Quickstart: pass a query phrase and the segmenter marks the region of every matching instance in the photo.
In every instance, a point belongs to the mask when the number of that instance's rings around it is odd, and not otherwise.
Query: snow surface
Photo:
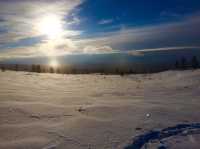
[[[159,131],[166,128],[175,126],[179,124],[190,124],[200,122],[199,110],[200,108],[200,70],[194,71],[169,71],[156,74],[143,75],[117,76],[91,75],[70,75],[48,74],[42,74],[22,72],[14,72],[8,71],[4,72],[0,72],[0,149],[123,149],[132,144],[134,139],[138,136],[157,130]],[[177,149],[199,148],[200,142],[200,130],[196,129],[194,133],[185,129],[180,136],[180,134],[157,140],[147,142],[143,148],[161,148],[163,147]]]

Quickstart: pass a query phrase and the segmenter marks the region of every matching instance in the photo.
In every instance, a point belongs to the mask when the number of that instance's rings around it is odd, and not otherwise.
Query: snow
[[[160,131],[166,128],[173,127],[182,124],[192,124],[200,122],[199,112],[200,106],[200,70],[195,71],[189,70],[187,71],[170,71],[154,74],[131,75],[122,77],[118,76],[90,75],[70,75],[48,74],[42,74],[22,72],[11,72],[13,71],[0,72],[0,148],[3,149],[95,149],[122,149],[132,145],[133,141],[139,136],[147,134],[152,131]],[[146,148],[157,148],[161,147],[180,148],[198,148],[200,141],[199,129],[195,129],[193,134],[187,128],[182,134],[175,135],[160,140],[149,141],[145,143]]]

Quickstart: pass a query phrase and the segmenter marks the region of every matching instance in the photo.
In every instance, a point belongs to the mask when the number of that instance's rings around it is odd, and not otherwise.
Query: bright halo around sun
[[[58,61],[54,59],[55,60],[51,60],[49,64],[51,67],[57,68],[59,65]]]
[[[59,17],[55,15],[48,15],[41,18],[41,20],[39,22],[37,26],[37,29],[39,32],[40,33],[47,36],[50,39],[58,39],[62,37],[63,32],[62,19]]]

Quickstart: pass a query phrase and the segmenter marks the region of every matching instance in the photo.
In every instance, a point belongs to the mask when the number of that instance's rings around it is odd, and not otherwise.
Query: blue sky
[[[24,57],[38,57],[40,56],[53,57],[70,54],[83,54],[116,53],[132,53],[137,55],[140,50],[145,51],[181,49],[200,48],[200,30],[198,29],[200,25],[200,0],[168,0],[164,1],[158,0],[76,0],[5,0],[0,0],[0,59]]]
[[[200,2],[197,0],[187,1],[189,0],[169,0],[165,1],[157,0],[147,0],[149,1],[143,0],[88,0],[80,6],[80,10],[78,14],[81,18],[85,18],[85,23],[81,24],[89,30],[91,29],[94,30],[99,30],[103,31],[106,27],[119,26],[142,26],[161,23],[165,22],[176,21],[180,19],[185,16],[190,15],[199,11],[200,9]],[[103,20],[111,20],[105,23],[99,23]],[[104,26],[101,25],[104,24]]]

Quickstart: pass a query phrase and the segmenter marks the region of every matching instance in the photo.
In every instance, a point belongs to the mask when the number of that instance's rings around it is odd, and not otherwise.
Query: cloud
[[[59,17],[63,20],[63,23],[65,23],[63,19],[67,15],[78,5],[82,2],[79,0],[63,0],[57,1],[45,0],[41,1],[41,0],[28,1],[22,0],[17,0],[19,1],[11,2],[1,1],[0,4],[0,18],[3,18],[4,22],[2,23],[1,24],[8,28],[10,32],[17,33],[22,36],[24,33],[26,37],[27,36],[32,36],[37,35],[37,34],[34,29],[35,25],[42,16],[46,16],[49,14],[53,14]]]
[[[36,24],[41,20],[42,16],[46,16],[50,14],[56,15],[60,19],[63,26],[68,25],[66,24],[71,22],[65,19],[76,7],[83,2],[80,0],[57,0],[59,1],[47,0],[9,0],[5,1],[0,1],[0,33],[1,31],[0,38],[0,51],[5,51],[6,47],[9,54],[12,47],[16,54],[19,48],[24,50],[24,52],[29,51],[23,48],[31,49],[29,48],[37,48],[41,45],[42,46],[48,44],[47,40],[41,33],[36,30]],[[81,33],[80,31],[68,30],[67,29],[63,31],[65,38],[68,38],[79,35]],[[74,18],[71,23],[78,22],[78,18]],[[31,43],[29,39],[36,39]],[[39,42],[33,42],[37,40]],[[34,50],[38,52],[37,49]],[[23,52],[18,52],[21,53]]]
[[[123,52],[135,55],[139,55],[150,50],[154,51],[161,50],[171,50],[167,47],[179,48],[188,47],[200,47],[200,30],[198,30],[200,23],[200,13],[190,16],[184,17],[168,12],[163,12],[159,15],[163,17],[178,17],[180,18],[176,21],[166,23],[134,27],[122,27],[121,29],[113,28],[100,33],[85,36],[81,36],[84,31],[68,29],[68,26],[80,24],[80,18],[76,14],[76,9],[84,0],[33,0],[9,0],[5,1],[0,1],[0,51],[1,57],[30,56],[47,55],[45,56],[62,55],[70,53],[86,53],[91,54]],[[39,32],[37,30],[35,26],[40,20],[41,17],[51,14],[55,14],[60,20],[65,29],[63,32],[65,38],[50,41]],[[104,19],[98,22],[99,25],[104,25],[113,23],[114,19]],[[68,19],[70,15],[70,19]]]
[[[113,23],[114,20],[112,19],[105,19],[101,20],[97,23],[100,25],[105,25]]]
[[[182,17],[182,15],[176,12],[168,11],[164,10],[166,11],[162,11],[160,14],[160,16],[162,19],[171,18],[178,18]]]
[[[118,51],[114,51],[111,47],[107,46],[98,47],[92,46],[87,46],[83,49],[83,53],[90,54],[96,54],[109,53],[116,52]]]
[[[153,48],[172,47],[198,46],[200,46],[200,41],[199,43],[200,35],[200,30],[197,29],[200,25],[200,15],[198,14],[199,15],[189,16],[191,17],[186,17],[180,21],[161,24],[148,26],[123,28],[120,30],[104,33],[99,34],[77,41],[77,44],[84,48],[85,45],[98,46],[109,46],[113,48],[113,49],[122,50],[141,49]]]
[[[41,52],[40,54],[36,49],[32,47],[33,48],[22,47],[21,48],[9,49],[3,50],[0,55],[0,59],[4,59],[15,58],[23,58],[34,57],[41,56]]]
[[[195,49],[200,51],[200,46],[192,46],[188,47],[167,47],[161,48],[149,49],[135,50],[131,50],[124,52],[130,55],[137,56],[142,56],[147,53],[152,52],[166,51],[170,52],[169,51],[186,50],[195,50]]]

